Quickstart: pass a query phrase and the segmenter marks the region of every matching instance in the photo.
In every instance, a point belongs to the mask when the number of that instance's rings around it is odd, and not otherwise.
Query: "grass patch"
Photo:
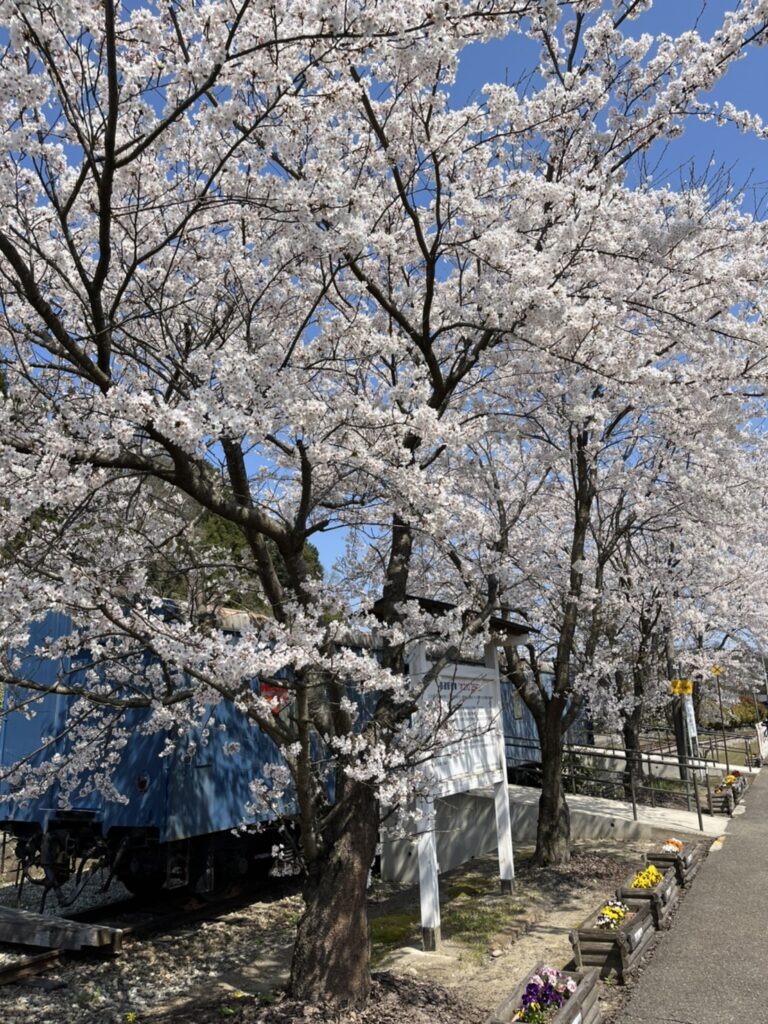
[[[472,954],[482,958],[492,946],[505,941],[504,933],[510,934],[510,926],[519,921],[525,909],[519,901],[499,893],[498,865],[493,862],[485,873],[480,865],[467,871],[454,872],[440,880],[441,897],[441,938],[463,945]],[[388,913],[373,915],[370,921],[373,963],[377,963],[400,946],[421,946],[420,909],[417,896],[413,903]]]
[[[450,903],[441,905],[441,932],[443,938],[465,945],[470,952],[479,957],[484,957],[492,940],[508,925],[520,917],[523,907],[504,897],[473,896],[461,891]],[[371,919],[372,959],[375,964],[396,948],[407,945],[420,945],[421,937],[419,911],[414,909],[410,911],[400,911]]]
[[[397,912],[376,917],[371,920],[371,935],[373,947],[385,947],[389,948],[409,944],[420,937],[420,919],[417,911],[410,910]]]
[[[498,891],[498,879],[474,873],[462,877],[448,885],[448,899],[452,900],[462,896],[473,898],[489,895]]]
[[[485,949],[493,937],[519,916],[523,908],[503,896],[492,900],[461,900],[456,904],[445,907],[442,912],[442,934],[447,939],[451,939],[478,950]]]
[[[731,766],[745,767],[745,752],[742,744],[740,747],[731,747],[729,742],[728,749],[728,761]],[[722,744],[718,750],[713,752],[716,756],[717,761],[724,765],[726,761],[725,752]]]

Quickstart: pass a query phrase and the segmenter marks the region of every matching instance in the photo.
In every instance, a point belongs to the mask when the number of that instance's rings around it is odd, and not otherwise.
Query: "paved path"
[[[753,781],[742,805],[746,812],[733,817],[723,842],[716,842],[674,918],[671,930],[662,936],[629,1001],[619,1024],[768,1024],[768,769],[764,769]]]
[[[638,820],[634,821],[631,803],[597,797],[568,794],[567,800],[571,817],[572,833],[575,838],[593,838],[611,835],[616,838],[658,838],[665,834],[674,835],[681,832],[712,839],[723,833],[728,823],[727,817],[702,814],[703,834],[699,831],[698,814],[681,809],[651,807],[643,804],[638,805]],[[513,831],[517,842],[522,835],[527,839],[535,838],[540,789],[510,784],[508,787],[513,817]],[[702,788],[702,800],[707,797]],[[524,828],[522,821],[523,814],[526,819]],[[768,1024],[768,1014],[765,1021],[759,1024]]]

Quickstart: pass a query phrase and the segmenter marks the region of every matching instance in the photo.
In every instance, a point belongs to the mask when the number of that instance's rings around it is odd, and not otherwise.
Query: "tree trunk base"
[[[560,729],[560,719],[539,724],[539,733],[542,752],[542,792],[540,797],[536,847],[533,861],[536,866],[562,865],[570,862],[570,815],[565,795],[562,774],[563,739]]]
[[[325,855],[309,865],[304,894],[305,912],[298,926],[291,968],[290,995],[310,1004],[339,1008],[364,1006],[370,994],[370,947],[367,910],[367,886],[369,870],[374,856],[378,832],[377,808],[369,789],[361,784],[353,784],[355,792],[344,798],[347,805],[344,824],[339,826],[335,840]]]

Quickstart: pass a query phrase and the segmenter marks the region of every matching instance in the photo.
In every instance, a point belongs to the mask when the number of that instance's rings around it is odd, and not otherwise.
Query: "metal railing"
[[[700,748],[716,761],[726,765],[726,770],[730,771],[732,766],[738,767],[742,766],[751,767],[756,764],[759,753],[757,746],[757,741],[752,730],[748,735],[731,735],[731,742],[729,746],[727,734],[719,730],[700,730],[699,739]]]
[[[760,753],[754,731],[750,729],[740,732],[717,729],[698,729],[699,758],[713,765],[718,764],[725,765],[728,772],[733,767],[753,767],[757,765]],[[643,753],[657,753],[678,758],[677,743],[674,731],[664,726],[658,725],[645,727],[640,732],[640,747]],[[618,734],[598,733],[595,737],[594,746],[607,750],[619,756],[624,754],[624,740]]]
[[[721,794],[714,792],[722,778],[719,769],[714,775],[711,770],[715,762],[705,757],[689,758],[681,762],[677,757],[645,750],[629,754],[617,748],[612,751],[566,744],[563,753],[562,775],[566,790],[574,794],[621,800],[631,804],[634,819],[638,821],[638,806],[680,808],[697,814],[699,829],[703,831],[703,814],[731,813],[739,795],[727,790]],[[508,738],[507,743],[507,761],[510,778],[536,785],[541,785],[540,747],[535,740]],[[659,770],[682,769],[683,778],[663,776]],[[624,762],[616,768],[615,761]],[[588,763],[587,759],[601,763]]]

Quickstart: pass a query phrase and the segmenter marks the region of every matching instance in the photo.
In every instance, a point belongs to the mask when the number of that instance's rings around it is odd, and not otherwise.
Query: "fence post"
[[[690,767],[688,758],[684,755],[681,759],[682,764],[685,769],[685,776],[684,780],[686,793],[687,807],[689,814],[692,810],[691,803],[690,780],[692,775],[695,779],[695,769]]]
[[[695,771],[692,773],[693,781],[694,794],[700,831],[704,832],[701,804],[696,773]]]
[[[710,779],[708,771],[705,776],[706,782],[708,805],[710,815],[714,815],[714,811],[712,798],[711,785]]]
[[[634,822],[638,822],[638,815],[636,795],[635,784],[635,775],[634,768],[630,767],[630,785],[633,815]]]

